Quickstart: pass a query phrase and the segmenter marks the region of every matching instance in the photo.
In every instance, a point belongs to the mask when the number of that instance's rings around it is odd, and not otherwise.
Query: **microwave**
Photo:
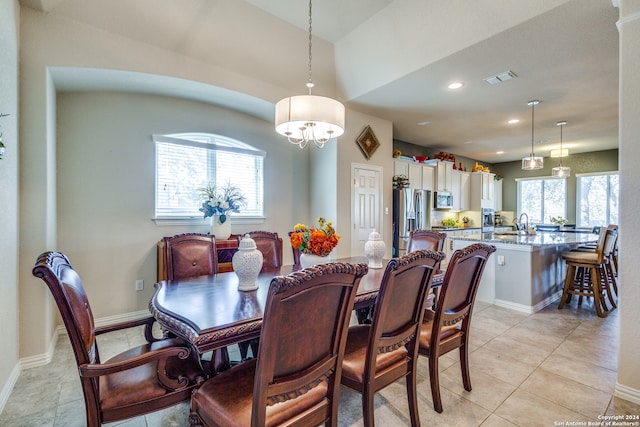
[[[453,205],[453,195],[449,192],[435,192],[434,195],[434,205],[435,209],[452,209]]]

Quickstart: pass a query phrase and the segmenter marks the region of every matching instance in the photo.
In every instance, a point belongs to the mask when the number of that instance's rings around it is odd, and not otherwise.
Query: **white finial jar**
[[[258,289],[258,281],[257,279],[263,264],[263,255],[257,248],[255,241],[246,233],[239,244],[238,250],[234,255],[232,259],[232,263],[234,271],[239,279],[238,290],[243,291],[252,291]]]
[[[364,247],[365,253],[368,259],[368,264],[369,268],[377,269],[383,267],[382,259],[383,259],[386,250],[386,246],[379,233],[374,229],[369,236],[368,241],[366,242]]]

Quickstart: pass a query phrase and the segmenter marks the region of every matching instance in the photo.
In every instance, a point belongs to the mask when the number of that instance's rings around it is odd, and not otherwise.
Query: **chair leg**
[[[460,346],[459,350],[461,370],[464,388],[467,392],[472,390],[469,367],[468,352],[467,350],[468,346],[466,342],[464,345]]]
[[[419,427],[420,425],[417,396],[416,382],[417,384],[416,375],[416,371],[417,365],[415,362],[412,371],[406,377],[406,384],[408,400],[409,411],[411,422],[412,427]]]
[[[564,286],[563,291],[558,308],[559,309],[563,309],[565,302],[568,303],[571,296],[571,294],[569,294],[569,290],[573,285],[576,270],[575,266],[571,264],[567,264],[567,272]]]
[[[590,282],[594,297],[594,304],[598,317],[606,317],[606,303],[602,298],[600,276],[598,268],[594,266],[591,269],[591,280]],[[604,306],[604,311],[602,310]]]
[[[365,427],[374,427],[374,394],[369,386],[363,383],[362,393],[363,417],[363,423]]]
[[[439,386],[438,359],[438,358],[432,351],[429,356],[429,372],[431,389],[433,402],[435,411],[442,414],[443,410]]]

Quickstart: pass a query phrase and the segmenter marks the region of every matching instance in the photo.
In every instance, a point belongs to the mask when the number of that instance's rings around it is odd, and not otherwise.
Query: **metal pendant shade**
[[[560,128],[560,154],[561,152],[560,160],[560,164],[552,169],[552,176],[558,178],[565,178],[570,176],[570,171],[571,171],[570,167],[562,165],[563,150],[562,146],[563,140],[563,126],[568,122],[564,121],[557,122],[557,124]]]
[[[537,170],[543,168],[543,158],[535,155],[534,150],[534,112],[535,106],[540,102],[537,100],[528,101],[528,105],[531,106],[532,116],[531,127],[532,125],[531,140],[531,152],[529,156],[522,159],[522,170]]]
[[[275,131],[288,138],[289,142],[297,145],[302,149],[312,142],[320,149],[332,138],[336,138],[344,134],[345,120],[345,108],[339,101],[326,97],[311,95],[311,89],[314,85],[312,80],[312,1],[309,0],[309,64],[308,81],[306,85],[308,89],[308,95],[293,96],[282,99],[275,105]]]

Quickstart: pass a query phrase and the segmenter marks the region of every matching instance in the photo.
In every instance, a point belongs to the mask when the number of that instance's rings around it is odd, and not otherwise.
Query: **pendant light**
[[[522,170],[535,170],[543,168],[543,158],[539,156],[535,156],[534,149],[534,111],[535,105],[539,104],[539,100],[533,100],[528,102],[528,105],[531,106],[532,116],[531,127],[532,125],[531,140],[531,151],[530,156],[522,158]]]
[[[564,121],[557,122],[557,124],[560,128],[560,153],[561,153],[559,166],[552,168],[552,176],[558,178],[565,178],[570,176],[570,167],[567,166],[563,166],[562,162],[563,152],[562,146],[563,140],[563,127],[568,122]]]
[[[311,89],[314,85],[312,81],[312,4],[311,0],[309,0],[309,19],[308,80],[307,85],[309,95],[293,96],[280,100],[275,107],[275,128],[278,133],[288,138],[289,142],[297,145],[301,148],[305,148],[312,141],[318,148],[322,148],[330,139],[338,137],[344,133],[345,119],[345,108],[340,102],[331,98],[311,95]]]

